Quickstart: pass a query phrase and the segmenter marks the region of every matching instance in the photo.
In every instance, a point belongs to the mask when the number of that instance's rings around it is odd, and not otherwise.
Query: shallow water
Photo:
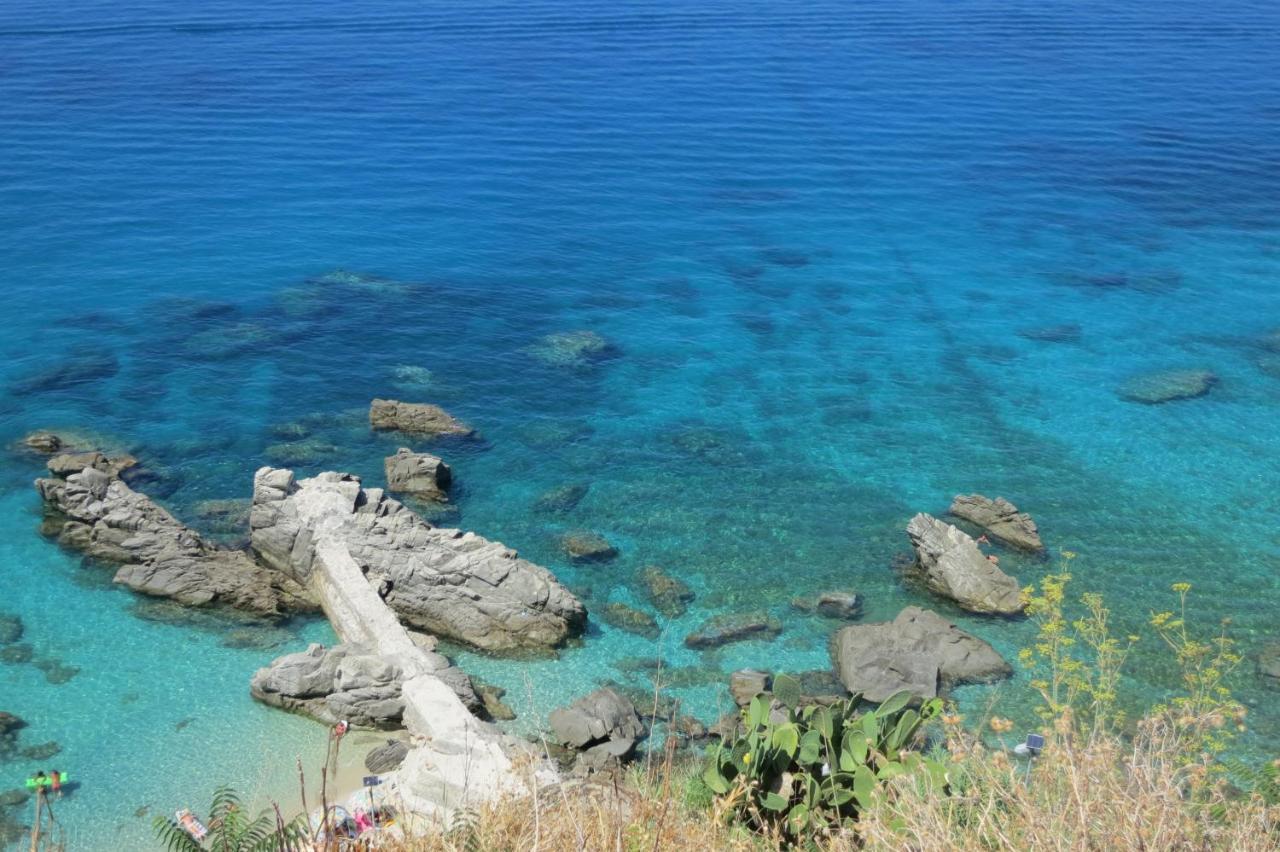
[[[610,600],[642,605],[636,572],[657,563],[690,582],[698,599],[655,643],[594,622],[584,644],[553,662],[514,663],[459,653],[463,665],[506,687],[527,731],[552,707],[619,673],[616,661],[659,654],[689,682],[700,668],[824,668],[832,623],[792,612],[790,597],[837,587],[864,593],[869,621],[919,602],[942,610],[1010,655],[1030,637],[1028,624],[969,618],[903,587],[890,567],[914,511],[941,512],[957,491],[1005,495],[1036,516],[1049,547],[1076,551],[1076,587],[1104,592],[1125,631],[1171,603],[1170,582],[1189,580],[1206,624],[1227,616],[1247,651],[1274,633],[1280,586],[1276,458],[1280,360],[1262,340],[1280,321],[1280,95],[1274,3],[1104,3],[735,3],[309,4],[305,13],[228,0],[203,5],[10,2],[0,8],[0,255],[4,260],[0,438],[6,444],[34,427],[73,427],[134,450],[159,476],[148,489],[191,523],[198,500],[249,496],[252,470],[264,463],[356,471],[376,485],[396,439],[368,434],[363,412],[373,395],[437,402],[482,430],[483,444],[436,446],[456,470],[460,522],[550,567],[596,608]],[[150,848],[147,815],[205,801],[216,783],[279,790],[324,741],[318,726],[252,704],[246,680],[275,653],[329,637],[324,624],[298,624],[278,650],[226,649],[225,633],[136,619],[133,598],[38,536],[37,459],[8,454],[0,462],[0,572],[35,653],[81,669],[57,686],[31,665],[0,666],[0,706],[29,720],[22,746],[58,740],[57,762],[84,783],[59,809],[78,849]],[[697,655],[679,641],[712,612],[764,609],[784,619],[781,637]],[[1206,397],[1150,407],[1120,400],[1116,389],[1136,373],[1171,368],[1210,368],[1220,379]],[[615,356],[583,367],[542,364],[529,349],[543,334],[585,328],[608,337]],[[1248,748],[1276,749],[1280,715],[1248,662],[1236,686],[1253,708]],[[566,565],[554,537],[579,526],[603,533],[622,553],[604,566]],[[1163,697],[1172,681],[1153,639],[1140,645],[1127,687],[1136,701]],[[533,511],[539,494],[564,483],[590,483],[586,498],[562,517]],[[728,701],[718,679],[675,692],[707,721]],[[1008,555],[1001,563],[1030,583],[1053,565]],[[1019,330],[1078,325],[1078,340],[1032,340]],[[385,280],[313,283],[339,266]],[[1006,712],[1020,712],[1017,680],[995,691]],[[961,690],[967,709],[985,708],[992,690]],[[20,760],[1,767],[16,783],[39,764]]]

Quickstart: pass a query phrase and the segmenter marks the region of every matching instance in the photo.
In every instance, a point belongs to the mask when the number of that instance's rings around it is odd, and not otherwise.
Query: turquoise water
[[[642,565],[659,564],[690,582],[699,598],[655,643],[593,622],[585,641],[554,662],[514,663],[460,654],[463,665],[506,687],[526,729],[633,657],[663,656],[687,683],[702,669],[825,667],[832,623],[791,612],[791,596],[841,587],[865,594],[867,619],[889,618],[909,602],[934,606],[1010,654],[1030,637],[1028,624],[967,617],[903,587],[891,567],[914,511],[941,512],[957,491],[1003,494],[1034,514],[1051,549],[1075,550],[1076,587],[1104,592],[1123,631],[1170,604],[1169,583],[1186,579],[1208,624],[1226,616],[1247,651],[1274,637],[1280,597],[1277,454],[1280,360],[1262,341],[1280,322],[1280,13],[1268,3],[732,3],[312,4],[10,3],[0,7],[0,250],[4,270],[0,437],[5,445],[35,427],[76,427],[133,450],[158,476],[148,490],[193,524],[199,500],[248,496],[255,467],[291,460],[302,473],[338,467],[381,483],[381,459],[400,442],[367,433],[363,412],[374,395],[439,403],[482,430],[483,444],[437,446],[456,471],[460,522],[552,568],[589,603],[642,602],[636,579]],[[280,789],[324,741],[316,725],[253,705],[247,677],[274,654],[328,636],[324,624],[291,624],[276,650],[224,648],[229,628],[177,626],[135,618],[133,598],[38,536],[37,459],[9,453],[0,462],[0,608],[22,615],[35,655],[81,669],[60,685],[30,665],[0,666],[0,708],[27,718],[22,747],[58,740],[57,762],[84,780],[58,811],[81,849],[149,849],[146,806],[157,812],[200,801],[222,780],[250,791]],[[679,640],[711,613],[765,608],[785,620],[781,637],[698,655]],[[1207,397],[1156,406],[1123,402],[1115,389],[1135,373],[1205,367],[1220,378]],[[528,350],[543,334],[586,329],[605,335],[615,356],[580,368],[543,364]],[[1247,747],[1273,751],[1280,742],[1280,712],[1245,664],[1236,687],[1253,709]],[[617,544],[619,559],[589,568],[566,565],[554,537],[581,526]],[[1125,687],[1138,700],[1164,696],[1172,673],[1147,640]],[[532,510],[547,488],[582,482],[588,495],[563,517]],[[966,708],[1019,707],[1017,683],[961,691]],[[706,721],[728,700],[715,685],[675,691]],[[380,284],[306,283],[338,267],[382,277]],[[1053,565],[1007,554],[1001,565],[1032,583]],[[1078,340],[1036,341],[1019,330],[1078,324]],[[272,428],[301,420],[310,433],[300,448]],[[16,781],[42,764],[19,759],[0,767]],[[403,365],[430,371],[406,384]]]

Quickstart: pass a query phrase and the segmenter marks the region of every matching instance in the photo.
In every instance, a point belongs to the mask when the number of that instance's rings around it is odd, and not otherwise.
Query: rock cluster
[[[306,593],[289,577],[260,565],[246,552],[219,548],[209,543],[146,496],[134,491],[118,477],[90,465],[64,478],[42,478],[35,483],[46,509],[43,530],[64,545],[99,560],[119,565],[114,581],[144,594],[170,598],[187,605],[222,604],[269,616],[290,610],[315,608]]]
[[[982,553],[974,539],[955,527],[921,512],[910,521],[907,530],[916,558],[914,569],[929,589],[956,602],[960,607],[973,612],[992,614],[1011,614],[1020,612],[1025,606],[1017,581],[1003,572]]]
[[[1036,524],[1030,515],[1019,511],[1014,504],[1002,497],[992,500],[980,494],[956,495],[949,509],[950,514],[975,524],[1002,541],[1014,547],[1033,552],[1042,550],[1044,546]]]
[[[474,435],[474,430],[466,424],[456,419],[442,408],[431,404],[406,403],[397,400],[375,399],[371,403],[369,414],[370,427],[376,430],[391,430],[430,437],[445,435],[453,435],[465,437]]]
[[[646,727],[638,715],[632,701],[607,686],[581,698],[568,706],[552,711],[549,720],[553,732],[559,742],[580,752],[574,764],[574,774],[585,774],[618,765],[633,753],[637,740],[646,735]]]
[[[357,476],[330,472],[296,482],[291,471],[263,467],[255,475],[251,546],[262,561],[304,584],[309,581],[316,543],[322,536],[340,540],[405,626],[493,651],[513,651],[553,647],[585,627],[586,613],[581,603],[545,569],[518,557],[516,551],[472,533],[434,527],[378,488],[363,488]]]
[[[388,490],[392,492],[404,492],[420,498],[442,502],[447,500],[447,492],[452,482],[452,470],[441,458],[425,453],[415,453],[407,448],[399,448],[396,454],[386,457],[384,465]]]
[[[1011,674],[1010,666],[989,644],[963,631],[936,613],[915,607],[907,607],[891,622],[848,626],[838,631],[832,639],[832,656],[838,675],[850,692],[862,694],[866,699],[879,702],[902,689],[921,697],[931,698],[955,684],[991,681]]]

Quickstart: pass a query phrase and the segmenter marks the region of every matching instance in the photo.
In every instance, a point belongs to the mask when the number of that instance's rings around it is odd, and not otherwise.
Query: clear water
[[[1260,341],[1280,320],[1280,14],[1273,3],[716,2],[334,3],[58,3],[10,0],[0,8],[0,255],[3,260],[0,435],[5,444],[36,427],[79,427],[131,448],[164,475],[163,501],[186,519],[200,499],[248,496],[253,468],[279,457],[271,426],[319,413],[303,472],[339,467],[381,482],[381,458],[399,442],[367,434],[362,411],[375,394],[440,403],[483,430],[483,447],[441,446],[457,473],[462,523],[551,567],[592,605],[638,598],[638,568],[660,563],[698,590],[696,605],[655,643],[598,624],[557,662],[513,663],[460,654],[464,665],[505,686],[526,730],[594,682],[621,676],[613,662],[663,651],[669,667],[823,668],[832,624],[790,611],[791,596],[838,587],[865,593],[868,619],[888,618],[909,602],[937,607],[1010,654],[1029,639],[1029,625],[967,617],[903,588],[890,566],[914,511],[940,512],[960,490],[1006,495],[1035,515],[1051,548],[1077,550],[1076,586],[1105,593],[1125,631],[1170,602],[1169,583],[1188,579],[1207,623],[1226,617],[1248,651],[1275,634],[1280,594],[1278,371]],[[0,667],[0,708],[25,716],[24,746],[57,739],[60,763],[84,784],[59,809],[78,849],[150,849],[145,815],[200,801],[223,780],[251,791],[279,789],[324,740],[313,724],[255,706],[246,695],[249,674],[281,649],[328,637],[324,624],[291,624],[289,642],[273,652],[224,648],[225,632],[138,620],[133,598],[37,535],[36,459],[7,454],[0,463],[0,608],[20,614],[37,655],[81,668],[60,686],[29,665]],[[698,655],[679,640],[713,612],[765,608],[786,622],[780,638]],[[1123,402],[1114,389],[1138,371],[1211,368],[1221,379],[1207,397],[1155,407]],[[585,370],[543,365],[527,349],[542,334],[593,329],[617,345],[618,357]],[[599,530],[622,550],[612,564],[565,565],[554,537],[569,526]],[[1248,747],[1275,750],[1280,714],[1248,664],[1237,687],[1254,709]],[[21,382],[52,365],[95,358],[118,367],[93,382],[33,390]],[[1136,657],[1129,692],[1148,701],[1166,693],[1171,674],[1150,640]],[[532,512],[538,494],[565,482],[590,482],[589,495],[564,518]],[[305,280],[342,266],[407,286],[306,287]],[[709,720],[727,700],[717,684],[678,689],[687,706]],[[1078,342],[1030,341],[1019,328],[1078,323]],[[1002,564],[1032,583],[1052,565],[1008,555]],[[396,384],[397,365],[428,368],[428,385]],[[19,759],[0,768],[14,784],[41,764]],[[994,693],[1014,713],[1023,694],[1017,680]],[[965,689],[966,707],[985,708],[992,690]]]

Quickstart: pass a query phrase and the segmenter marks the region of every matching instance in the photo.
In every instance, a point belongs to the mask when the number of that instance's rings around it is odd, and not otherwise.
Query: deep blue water
[[[1076,550],[1075,587],[1105,593],[1124,632],[1170,604],[1169,583],[1186,579],[1209,629],[1223,616],[1248,652],[1275,635],[1280,595],[1279,356],[1263,344],[1280,319],[1280,10],[1266,2],[1041,2],[547,3],[58,3],[11,0],[0,7],[0,441],[39,427],[75,428],[132,450],[161,475],[152,492],[190,522],[201,499],[248,496],[253,469],[303,452],[302,472],[344,468],[381,484],[381,458],[400,442],[368,434],[363,413],[373,395],[437,402],[480,428],[483,445],[436,447],[456,469],[461,523],[551,567],[592,605],[638,598],[638,568],[658,563],[691,582],[699,599],[655,644],[600,624],[557,662],[513,664],[461,654],[464,666],[506,686],[526,728],[633,656],[663,655],[673,668],[823,668],[831,623],[794,614],[790,597],[835,587],[862,591],[872,620],[919,602],[943,610],[1011,655],[1030,638],[1030,625],[969,618],[903,587],[891,566],[914,511],[941,512],[957,491],[1004,494],[1035,515],[1050,548]],[[280,789],[323,739],[316,725],[253,705],[247,677],[274,654],[327,634],[323,624],[295,624],[278,650],[229,650],[224,628],[194,629],[135,618],[135,599],[38,536],[37,460],[8,453],[0,462],[0,608],[20,614],[38,656],[81,668],[58,686],[30,665],[0,667],[0,707],[28,719],[22,746],[59,740],[59,761],[84,782],[58,811],[79,849],[149,848],[148,815],[201,801],[219,781],[253,792]],[[679,641],[712,612],[765,608],[785,619],[781,637],[700,656]],[[1210,368],[1220,379],[1207,396],[1155,407],[1121,400],[1116,388],[1136,373],[1169,368]],[[617,356],[582,369],[541,363],[529,350],[545,334],[587,329],[609,338]],[[1254,708],[1245,745],[1260,752],[1280,744],[1280,714],[1246,662],[1236,688]],[[571,526],[598,530],[622,550],[613,564],[574,569],[556,551],[555,536]],[[1173,681],[1151,639],[1140,645],[1126,689],[1137,700],[1162,698]],[[563,518],[533,512],[539,493],[570,482],[591,483],[586,499]],[[962,690],[963,705],[1019,713],[1026,693],[1018,679],[1003,688]],[[721,675],[677,694],[707,721],[726,704]],[[383,277],[382,285],[307,284],[337,267]],[[1054,566],[1008,554],[1001,563],[1028,584]],[[1031,340],[1021,329],[1078,324],[1077,340]],[[299,449],[272,428],[302,420],[313,433]],[[14,784],[42,764],[19,759],[0,768]],[[397,380],[404,365],[429,370],[428,381]]]

